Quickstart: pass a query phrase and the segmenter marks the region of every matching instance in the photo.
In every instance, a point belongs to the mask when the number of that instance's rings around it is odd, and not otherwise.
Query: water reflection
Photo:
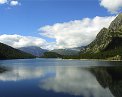
[[[5,82],[8,86],[10,83],[9,84],[10,80],[12,85],[12,81],[13,82],[15,86],[19,84],[17,83],[18,81],[20,85],[19,87],[23,88],[23,86],[25,90],[28,90],[33,91],[30,93],[37,96],[35,97],[41,97],[39,96],[48,97],[50,95],[46,96],[40,91],[45,91],[45,93],[53,93],[53,95],[52,97],[56,94],[60,94],[55,97],[61,96],[59,95],[61,94],[66,94],[66,95],[62,97],[74,97],[78,96],[85,97],[122,97],[122,67],[118,65],[118,66],[113,65],[111,66],[109,61],[107,66],[107,63],[107,62],[96,62],[96,64],[100,63],[100,66],[91,65],[79,65],[82,64],[78,61],[78,65],[70,65],[64,66],[64,63],[71,64],[71,61],[65,61],[67,62],[59,61],[53,62],[43,63],[43,65],[38,64],[39,65],[30,65],[30,62],[29,64],[24,61],[23,63],[19,64],[18,64],[13,61],[14,64],[13,65],[9,65],[9,64],[4,66],[0,66],[0,85],[2,86],[2,84],[1,82]],[[23,97],[28,97],[26,96],[21,94],[20,96]],[[16,88],[16,90],[20,91],[19,88]],[[5,67],[9,68],[9,70],[8,71]],[[72,64],[77,63],[76,61]],[[105,65],[104,66],[104,67],[101,65],[101,64]],[[83,64],[86,62],[84,60]],[[116,64],[117,63],[115,62],[112,63]],[[0,89],[1,92],[3,89]],[[55,65],[51,65],[54,63]],[[44,66],[44,63],[45,64],[47,65]],[[60,64],[61,65],[56,65],[58,64]],[[5,97],[9,97],[9,94],[8,96]],[[34,63],[36,64],[37,63],[33,62]],[[106,63],[106,64],[104,64],[102,63]],[[24,91],[24,90],[22,91],[23,93]],[[27,82],[30,81],[29,83]],[[4,83],[3,86],[4,88]],[[37,91],[39,92],[34,92]],[[33,96],[28,96],[31,97]]]
[[[108,67],[100,67],[102,68],[95,67],[97,68],[92,68],[91,70],[94,75],[96,76],[97,80],[103,88],[109,88],[112,94],[116,97],[122,97],[122,67],[112,67],[106,68]]]
[[[10,70],[1,74],[0,75],[0,80],[3,81],[17,81],[31,79],[37,78],[45,76],[48,72],[48,69],[47,68],[43,68],[40,66],[41,67],[37,66],[39,67],[33,67],[33,68],[26,66],[17,66],[19,67],[16,66],[11,68],[10,69]]]
[[[0,74],[5,72],[9,70],[5,67],[3,66],[2,66],[0,66]]]
[[[54,77],[49,78],[42,80],[40,84],[40,88],[47,90],[47,91],[52,90],[55,92],[60,93],[60,92],[63,93],[67,93],[71,95],[80,96],[80,95],[84,97],[113,97],[108,88],[104,89],[99,83],[96,79],[94,75],[91,75],[93,74],[89,71],[90,70],[86,68],[68,67],[70,68],[57,67],[56,70],[56,76]]]

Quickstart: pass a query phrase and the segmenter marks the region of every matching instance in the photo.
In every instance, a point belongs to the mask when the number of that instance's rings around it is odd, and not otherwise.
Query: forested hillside
[[[11,47],[5,44],[1,43],[0,44],[0,59],[23,59],[28,58],[32,58],[36,57],[32,55],[21,51],[17,49]]]

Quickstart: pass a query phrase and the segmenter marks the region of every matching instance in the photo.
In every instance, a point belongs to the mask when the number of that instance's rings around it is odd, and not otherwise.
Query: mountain
[[[68,49],[55,49],[50,52],[52,52],[59,53],[57,54],[64,55],[76,55],[80,52],[79,51]]]
[[[25,47],[17,48],[22,51],[33,55],[39,57],[43,55],[45,51],[46,52],[49,51],[36,46],[27,46],[29,47]]]
[[[55,49],[50,52],[54,52],[59,54],[62,55],[78,55],[82,48],[83,49],[85,47],[74,47],[76,48],[72,48],[62,49]]]
[[[68,49],[56,49],[43,53],[45,54],[41,57],[48,58],[57,58],[68,59],[73,58],[74,59],[78,59],[79,57],[79,53],[85,49],[84,45],[83,47],[67,48]]]
[[[14,48],[2,43],[0,43],[0,60],[3,59],[21,59],[30,58],[34,58],[34,56],[30,54],[26,53]]]
[[[116,58],[116,56],[120,56],[121,58],[122,54],[122,13],[121,13],[114,19],[116,20],[113,20],[109,27],[110,28],[105,28],[101,29],[101,30],[96,37],[96,39],[88,45],[84,51],[84,54],[87,54],[85,55],[81,54],[81,58],[85,58],[83,57],[88,55],[91,59],[93,57],[96,58],[99,56],[101,56],[98,58],[107,58],[111,57]],[[92,57],[90,57],[91,55]]]

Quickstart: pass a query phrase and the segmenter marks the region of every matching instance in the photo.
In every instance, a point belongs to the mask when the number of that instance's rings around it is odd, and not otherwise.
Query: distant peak
[[[20,47],[23,48],[41,48],[37,46],[26,46],[24,47]]]

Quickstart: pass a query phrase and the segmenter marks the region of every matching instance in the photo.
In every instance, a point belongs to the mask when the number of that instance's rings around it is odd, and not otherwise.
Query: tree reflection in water
[[[116,66],[118,67],[103,67],[99,68],[101,67],[96,67],[89,70],[96,76],[96,78],[97,80],[103,88],[109,88],[112,94],[116,97],[122,97],[122,67],[120,66]]]
[[[0,66],[0,73],[4,73],[5,72],[9,70],[5,67],[3,66]]]

